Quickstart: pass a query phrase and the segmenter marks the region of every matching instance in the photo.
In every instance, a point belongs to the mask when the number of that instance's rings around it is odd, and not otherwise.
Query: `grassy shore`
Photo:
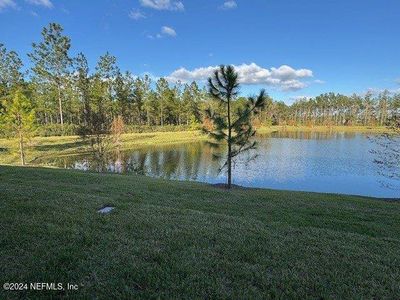
[[[36,165],[36,160],[48,157],[58,157],[75,155],[84,153],[90,151],[89,144],[81,139],[77,136],[54,136],[52,137],[35,137],[31,139],[28,145],[27,156],[27,162],[31,165]],[[176,144],[194,141],[204,140],[208,138],[199,131],[184,131],[180,132],[165,132],[143,133],[122,134],[122,143],[121,150],[128,149],[133,149],[145,146],[169,144]],[[6,139],[0,139],[0,164],[19,164],[19,155],[17,145],[14,140]]]
[[[28,164],[35,166],[38,160],[48,157],[50,157],[82,154],[90,150],[88,144],[84,142],[77,136],[65,136],[63,137],[56,136],[52,137],[36,137],[31,139],[27,148],[27,160]],[[124,134],[122,137],[122,149],[133,149],[150,145],[158,145],[180,143],[204,140],[208,138],[199,131],[184,131],[180,132],[164,132]],[[319,132],[346,132],[373,133],[380,133],[386,131],[385,127],[369,127],[355,126],[351,127],[345,126],[330,127],[322,126],[313,127],[299,126],[271,126],[269,127],[262,127],[257,129],[258,134],[267,134],[276,131],[304,131],[308,132],[312,131]],[[14,165],[19,163],[18,145],[14,140],[4,139],[0,139],[0,163]]]
[[[0,166],[0,229],[0,282],[49,282],[78,284],[78,291],[33,291],[7,292],[0,289],[0,299],[72,296],[78,298],[110,299],[115,298],[221,298],[376,299],[400,299],[400,259],[400,203],[353,196],[251,189],[223,190],[206,184],[168,181],[133,175],[98,174],[67,170]],[[110,215],[101,215],[96,211],[105,205],[111,205],[116,208]]]
[[[268,127],[262,127],[257,130],[258,133],[269,133],[273,131],[295,131],[318,132],[344,132],[365,133],[369,133],[373,134],[386,132],[388,130],[387,127],[381,126],[376,127],[364,126],[272,126]]]

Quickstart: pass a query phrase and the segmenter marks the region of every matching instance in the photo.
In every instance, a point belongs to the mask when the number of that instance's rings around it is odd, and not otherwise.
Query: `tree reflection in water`
[[[380,197],[399,197],[394,192],[388,189],[383,189],[381,183],[382,178],[374,162],[374,156],[370,153],[371,145],[366,135],[358,133],[325,132],[298,132],[280,131],[258,137],[257,159],[247,163],[247,157],[256,153],[248,153],[238,159],[234,169],[234,184],[255,187],[355,194]],[[194,180],[212,183],[218,183],[226,181],[224,172],[219,172],[221,161],[213,159],[213,153],[219,152],[225,153],[223,148],[217,150],[209,146],[206,142],[184,144],[163,146],[144,147],[136,150],[110,152],[103,161],[96,161],[91,155],[48,159],[36,162],[59,167],[97,171],[103,171],[122,173],[132,173],[169,179],[188,180]]]
[[[83,170],[101,172],[132,173],[157,177],[162,177],[168,179],[186,179],[195,180],[203,176],[214,175],[218,174],[217,170],[219,166],[219,162],[212,159],[212,152],[215,150],[208,147],[201,142],[182,145],[175,145],[151,147],[133,151],[114,151],[107,153],[101,161],[96,156],[88,155],[82,155],[48,159],[39,163],[65,168],[79,169]]]

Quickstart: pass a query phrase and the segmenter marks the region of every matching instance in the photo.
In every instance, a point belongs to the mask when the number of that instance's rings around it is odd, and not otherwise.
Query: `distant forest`
[[[63,33],[63,28],[58,24],[52,23],[42,29],[42,39],[32,44],[32,51],[28,54],[32,65],[31,70],[23,71],[22,61],[16,52],[8,50],[4,44],[0,45],[0,113],[6,113],[7,103],[13,96],[16,90],[22,90],[29,102],[34,114],[39,134],[45,135],[60,134],[77,134],[80,128],[85,126],[96,118],[94,123],[105,129],[110,127],[116,117],[121,117],[127,130],[134,130],[165,127],[170,128],[200,128],[209,122],[204,112],[208,109],[218,111],[219,105],[209,94],[206,88],[200,88],[196,82],[171,84],[164,77],[153,81],[149,76],[137,77],[128,71],[122,72],[118,66],[116,57],[107,52],[100,57],[94,70],[90,70],[85,55],[80,52],[75,58],[70,55],[71,39]],[[331,126],[336,125],[346,125],[383,126],[395,114],[400,111],[400,95],[384,91],[378,94],[353,95],[349,96],[333,93],[328,93],[309,99],[299,99],[291,105],[268,97],[265,107],[255,120],[256,125],[304,125],[308,126],[321,125]],[[247,99],[239,96],[234,105],[238,108],[246,103]]]

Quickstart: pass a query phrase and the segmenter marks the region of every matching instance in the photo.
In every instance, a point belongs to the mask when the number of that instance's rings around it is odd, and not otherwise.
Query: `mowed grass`
[[[12,292],[0,291],[0,299],[48,297],[61,297],[100,299],[143,298],[182,298],[191,299],[202,298],[249,299],[255,298],[340,299],[400,299],[400,203],[362,197],[255,189],[235,189],[227,191],[206,184],[169,181],[133,175],[99,174],[67,170],[0,166],[0,282],[54,282],[79,284],[79,291],[32,291]],[[96,211],[105,205],[116,206],[110,215],[101,215]]]

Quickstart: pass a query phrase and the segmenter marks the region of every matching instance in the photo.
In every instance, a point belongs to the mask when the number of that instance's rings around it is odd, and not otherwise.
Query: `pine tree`
[[[1,99],[10,98],[17,87],[23,83],[23,73],[20,71],[23,65],[21,60],[16,52],[12,51],[8,51],[4,45],[0,43],[0,112],[2,109],[2,103]]]
[[[158,97],[157,93],[151,90],[148,90],[144,104],[144,108],[146,112],[146,123],[148,126],[153,125],[157,125],[158,123],[158,116],[159,108]]]
[[[11,134],[18,139],[21,162],[22,165],[25,165],[25,148],[26,140],[30,137],[33,132],[35,128],[35,113],[28,98],[24,95],[21,89],[17,89],[13,96],[12,101],[3,101],[4,108],[2,114],[0,114],[1,118],[1,123],[7,133]]]
[[[213,122],[214,128],[210,130],[206,128],[204,129],[210,136],[216,140],[216,145],[222,142],[226,142],[228,147],[228,151],[225,163],[222,168],[226,166],[228,175],[227,182],[227,187],[231,189],[232,179],[232,162],[235,157],[244,152],[256,148],[256,142],[250,139],[256,134],[251,123],[253,116],[259,112],[264,107],[265,97],[265,91],[262,90],[257,98],[250,97],[244,107],[238,107],[236,111],[232,111],[233,107],[233,103],[237,98],[239,91],[239,86],[238,73],[236,73],[233,66],[227,66],[221,65],[219,69],[215,71],[214,76],[208,80],[209,92],[215,99],[219,101],[224,110],[222,113],[214,112],[209,109],[207,113],[208,118]]]
[[[75,59],[74,64],[75,62],[75,75],[74,77],[75,81],[75,85],[78,99],[81,106],[81,117],[80,115],[81,125],[88,127],[90,120],[91,109],[90,104],[90,84],[89,69],[87,59],[83,53],[79,53]]]
[[[172,93],[169,87],[168,82],[163,78],[161,78],[157,81],[156,86],[157,100],[159,108],[159,112],[158,114],[159,120],[159,124],[160,126],[164,126],[165,117],[166,109],[166,104],[168,103],[168,99]]]
[[[71,45],[70,38],[63,35],[63,29],[61,25],[55,23],[51,23],[46,27],[42,29],[42,40],[39,44],[33,43],[33,52],[28,55],[34,65],[32,69],[34,76],[34,80],[40,84],[56,91],[56,97],[58,104],[59,117],[62,130],[64,126],[63,103],[65,85],[66,87],[72,61],[68,53]]]
[[[134,90],[133,94],[134,100],[134,106],[133,108],[135,124],[142,125],[144,118],[144,105],[146,97],[148,93],[148,88],[147,83],[144,79],[138,78],[134,81]]]
[[[120,72],[120,71],[116,63],[116,57],[112,55],[107,51],[106,54],[100,57],[96,67],[96,71],[95,75],[97,79],[101,81],[101,85],[104,87],[104,91],[102,104],[102,108],[104,111],[106,119],[107,117],[108,127],[111,123],[114,115],[116,114],[113,105],[113,97],[115,93],[115,80]]]
[[[114,115],[122,116],[125,123],[132,121],[132,117],[134,114],[134,106],[133,108],[134,100],[133,89],[134,83],[132,74],[128,72],[122,75],[119,71],[114,81],[115,99],[115,103]]]

